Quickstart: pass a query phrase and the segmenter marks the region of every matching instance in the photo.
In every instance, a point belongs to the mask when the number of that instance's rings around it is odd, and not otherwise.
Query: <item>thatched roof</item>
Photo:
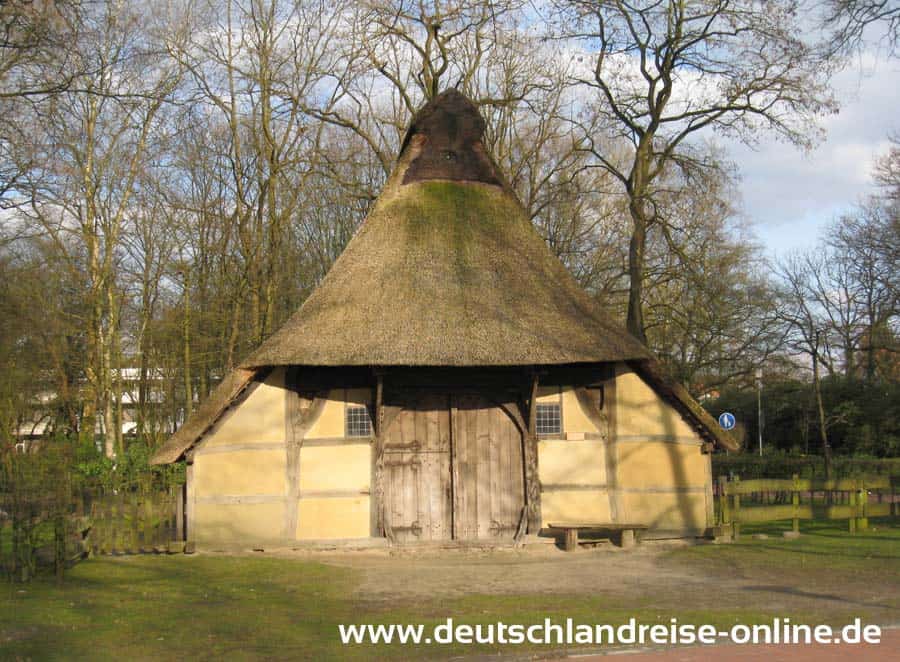
[[[575,281],[534,228],[512,190],[501,184],[499,174],[480,143],[483,122],[472,104],[455,91],[442,94],[425,107],[414,120],[397,165],[370,214],[317,289],[283,327],[245,360],[243,367],[282,365],[352,365],[463,366],[557,364],[647,358],[649,352],[617,323]]]
[[[209,428],[248,383],[256,370],[276,366],[530,366],[627,361],[643,362],[651,359],[650,353],[586,293],[546,245],[481,143],[485,123],[473,104],[460,94],[451,90],[436,97],[414,117],[395,169],[364,223],[321,283],[287,323],[244,361],[241,372],[228,378],[154,457],[155,464],[174,461]],[[688,419],[709,423],[694,413]],[[681,394],[668,390],[677,402]]]

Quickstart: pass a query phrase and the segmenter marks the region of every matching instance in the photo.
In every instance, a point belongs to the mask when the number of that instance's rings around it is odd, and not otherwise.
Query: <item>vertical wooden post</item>
[[[719,510],[720,524],[726,528],[730,527],[732,523],[731,518],[731,511],[729,501],[729,496],[727,493],[727,486],[728,484],[726,476],[718,476],[719,492]]]
[[[853,489],[848,492],[848,503],[850,512],[849,527],[849,531],[852,535],[857,532],[857,491]]]
[[[793,474],[792,503],[793,518],[792,521],[792,529],[794,533],[799,533],[799,509],[800,499],[799,478],[799,474]]]
[[[859,518],[857,524],[857,531],[864,531],[868,529],[868,514],[867,510],[868,500],[868,491],[865,484],[865,477],[860,478],[858,500]]]
[[[185,501],[185,530],[184,541],[192,541],[194,537],[194,494],[193,471],[192,457],[188,462],[186,466]]]
[[[569,552],[577,550],[578,540],[578,528],[567,528],[565,531],[565,538],[564,547],[565,551]]]
[[[152,550],[153,520],[155,513],[153,506],[153,493],[148,492],[138,503],[137,514],[138,512],[138,531],[136,545],[137,551],[141,553],[146,553]]]
[[[374,536],[383,536],[388,537],[385,525],[384,459],[383,457],[385,425],[384,418],[383,385],[383,374],[380,370],[375,372],[376,382],[374,416],[375,438],[373,446],[373,497],[372,501],[374,530],[370,533]]]
[[[740,480],[739,476],[735,476],[732,482],[732,485],[734,489],[733,500],[734,505],[733,516],[734,523],[733,526],[733,535],[735,540],[738,540],[740,536],[740,529],[741,525],[740,516],[740,507],[741,495],[739,494]]]
[[[175,539],[180,541],[184,540],[184,506],[186,490],[186,485],[182,485],[176,488],[175,493]],[[170,541],[160,541],[167,543]]]
[[[895,488],[895,482],[893,477],[889,477],[890,487],[890,491],[891,497],[889,507],[890,505],[890,514],[893,519],[897,516],[896,491]]]
[[[459,484],[459,469],[457,460],[459,431],[459,418],[457,405],[451,394],[448,398],[448,403],[450,415],[450,463],[451,473],[450,478],[451,502],[451,538],[455,540],[460,536],[459,520],[461,516],[460,491]]]
[[[539,375],[535,372],[532,376],[528,409],[528,430],[524,440],[525,485],[527,493],[527,518],[528,524],[527,529],[529,533],[537,534],[540,530],[542,524],[541,507],[541,495],[538,465],[538,449],[536,427],[536,403],[538,391]]]
[[[128,536],[126,544],[126,552],[133,554],[138,552],[139,527],[140,523],[139,494],[131,494],[128,499],[128,509],[130,516],[130,526],[128,530]]]
[[[112,554],[121,553],[123,550],[123,542],[124,508],[123,494],[119,493],[113,497],[113,501],[110,520],[111,526],[111,542]]]

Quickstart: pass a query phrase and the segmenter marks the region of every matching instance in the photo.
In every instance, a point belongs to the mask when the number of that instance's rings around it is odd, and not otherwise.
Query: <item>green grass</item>
[[[456,623],[540,623],[548,617],[561,622],[566,616],[585,623],[622,623],[632,616],[645,624],[677,617],[683,622],[709,622],[720,627],[738,621],[749,623],[767,621],[776,616],[840,620],[860,610],[853,605],[789,614],[750,593],[738,608],[722,605],[715,594],[683,596],[679,592],[612,595],[531,594],[527,595],[483,595],[475,585],[464,598],[364,601],[353,595],[359,579],[356,571],[295,558],[196,556],[143,556],[93,559],[80,564],[69,573],[64,586],[56,586],[49,577],[24,585],[0,584],[0,659],[185,659],[353,659],[429,657],[496,651],[498,647],[380,646],[341,646],[338,637],[337,623],[423,623],[433,626],[452,616]],[[834,591],[846,582],[879,580],[882,586],[900,586],[900,529],[877,524],[872,531],[851,537],[834,524],[808,526],[801,540],[787,541],[774,537],[780,526],[768,527],[769,540],[744,539],[733,545],[707,545],[674,550],[661,558],[662,567],[690,568],[724,578],[736,572],[768,582],[784,576]],[[506,652],[523,652],[523,646]]]
[[[830,579],[860,583],[882,581],[900,582],[900,529],[887,519],[872,518],[868,530],[850,535],[846,521],[800,521],[801,536],[795,540],[784,540],[782,533],[791,530],[791,520],[760,524],[746,524],[742,526],[740,539],[735,544],[714,546],[698,546],[679,551],[676,555],[681,562],[706,564],[717,569],[745,576],[776,575],[785,578],[797,579],[808,573]],[[767,535],[767,539],[753,539],[754,534]]]

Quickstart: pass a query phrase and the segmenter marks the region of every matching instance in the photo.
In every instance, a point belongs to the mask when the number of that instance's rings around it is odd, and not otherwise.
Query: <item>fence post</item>
[[[179,541],[184,540],[184,492],[185,486],[181,485],[176,487],[174,491],[175,505],[175,514],[176,518],[175,527],[175,540]]]
[[[890,505],[890,514],[893,519],[897,516],[896,496],[895,491],[895,484],[894,477],[892,476],[889,478],[891,494]]]
[[[119,554],[121,545],[120,543],[121,519],[122,508],[120,507],[121,495],[113,493],[110,499],[110,506],[108,511],[109,521],[110,522],[109,533],[110,543],[109,541],[110,554]]]
[[[723,530],[728,532],[722,534],[729,537],[733,537],[733,530],[731,530],[731,514],[729,504],[729,497],[727,493],[728,478],[723,475],[718,477],[719,492],[718,496],[719,500],[719,512],[720,522]]]
[[[734,506],[733,518],[734,522],[733,527],[733,534],[734,540],[738,540],[740,536],[740,529],[741,525],[740,516],[740,502],[741,498],[738,489],[740,486],[740,476],[734,476],[732,483],[735,488],[735,492],[733,496]]]
[[[859,519],[857,523],[857,531],[864,531],[868,529],[868,490],[865,483],[865,477],[861,477],[859,483],[860,488],[859,490],[858,501]]]
[[[799,483],[799,474],[793,473],[792,506],[793,515],[792,522],[792,529],[794,533],[799,533],[799,506],[800,502]]]
[[[849,527],[849,532],[854,535],[857,531],[857,519],[858,515],[857,498],[857,490],[855,484],[852,489],[848,492],[848,503],[850,512]]]

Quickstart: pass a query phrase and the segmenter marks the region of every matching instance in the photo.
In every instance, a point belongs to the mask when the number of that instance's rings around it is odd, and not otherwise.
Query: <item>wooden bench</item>
[[[643,524],[627,523],[573,522],[558,522],[548,524],[548,529],[562,531],[564,535],[564,548],[566,552],[577,550],[579,531],[594,530],[618,532],[620,545],[624,548],[634,547],[636,540],[635,536],[636,532],[645,530],[649,527]]]

